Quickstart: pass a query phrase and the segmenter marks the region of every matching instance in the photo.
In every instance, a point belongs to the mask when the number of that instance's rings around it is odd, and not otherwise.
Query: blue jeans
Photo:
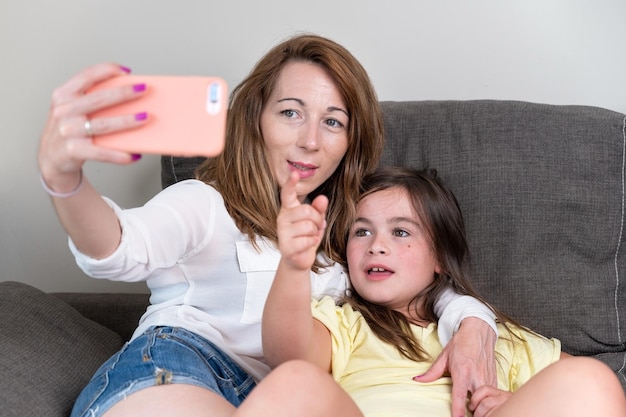
[[[200,336],[181,328],[163,327],[154,327],[127,344],[99,368],[75,402],[71,417],[99,417],[115,404],[127,396],[144,388],[165,384],[188,384],[205,388],[220,395],[237,408],[255,386],[255,380],[229,357],[207,340]]]

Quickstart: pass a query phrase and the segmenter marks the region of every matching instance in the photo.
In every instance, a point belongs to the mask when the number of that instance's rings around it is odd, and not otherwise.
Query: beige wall
[[[351,0],[284,1],[138,0],[92,0],[20,1],[0,0],[0,122],[4,159],[0,173],[0,280],[24,281],[47,291],[144,291],[144,285],[115,284],[87,279],[75,266],[67,248],[66,239],[38,182],[35,154],[53,88],[83,66],[110,59],[131,67],[135,73],[220,75],[234,86],[269,46],[295,31],[313,31],[333,38],[347,46],[367,67],[382,100],[428,99],[515,99],[560,104],[589,104],[626,112],[626,56],[624,52],[626,4],[623,0],[415,0],[397,1]],[[127,207],[141,204],[159,189],[158,157],[146,157],[133,167],[113,167],[90,163],[85,172],[101,191]]]

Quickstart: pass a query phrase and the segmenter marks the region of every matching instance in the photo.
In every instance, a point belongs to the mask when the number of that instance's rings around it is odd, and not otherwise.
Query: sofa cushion
[[[194,178],[194,171],[197,166],[207,158],[201,157],[184,157],[162,156],[160,160],[161,164],[161,182],[162,188],[166,188],[166,187],[182,180]]]
[[[122,340],[118,334],[84,317],[67,304],[55,297],[23,283],[6,281],[0,283],[0,334],[2,338],[2,351],[0,355],[0,402],[3,416],[27,417],[32,416],[69,416],[74,400],[99,366],[122,346]]]
[[[149,305],[149,294],[133,293],[79,293],[57,292],[51,294],[60,299],[78,311],[81,315],[114,331],[119,334],[123,341],[130,340],[142,316]]]
[[[476,101],[404,102],[383,102],[387,142],[382,163],[435,168],[455,192],[464,214],[473,258],[474,280],[480,292],[497,306],[540,333],[561,339],[565,351],[577,355],[596,355],[618,372],[624,385],[624,365],[626,358],[626,235],[624,231],[624,195],[625,115],[604,109],[582,106],[559,106],[523,102],[480,100]]]

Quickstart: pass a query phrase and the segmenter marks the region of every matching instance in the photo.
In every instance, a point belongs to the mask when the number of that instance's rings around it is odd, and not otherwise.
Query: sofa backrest
[[[578,355],[595,355],[610,365],[619,375],[625,388],[624,366],[626,362],[626,239],[624,233],[624,186],[626,145],[626,115],[596,107],[551,105],[512,101],[478,100],[474,101],[428,101],[382,102],[385,119],[386,141],[382,164],[403,165],[419,168],[435,168],[454,191],[464,213],[472,253],[474,281],[479,291],[496,306],[542,334],[561,339],[565,351]],[[188,177],[200,159],[163,158],[163,186]]]

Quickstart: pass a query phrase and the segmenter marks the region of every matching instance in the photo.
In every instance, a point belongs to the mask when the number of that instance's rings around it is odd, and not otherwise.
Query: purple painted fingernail
[[[136,92],[142,92],[146,90],[146,84],[142,83],[138,84],[133,85],[133,91]]]
[[[140,154],[132,154],[131,157],[132,161],[137,161],[141,159],[142,157],[142,155]]]
[[[148,118],[148,114],[145,112],[139,112],[141,113],[136,113],[134,117],[136,119],[134,120],[140,121],[145,120]]]
[[[120,65],[119,67],[123,72],[127,73],[131,73],[131,69],[127,67]]]

